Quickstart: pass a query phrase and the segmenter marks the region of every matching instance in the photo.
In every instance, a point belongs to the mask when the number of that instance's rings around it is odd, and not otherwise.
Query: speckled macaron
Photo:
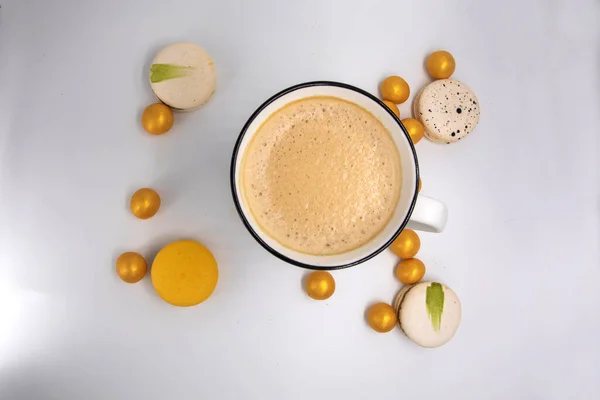
[[[437,282],[422,282],[405,286],[398,294],[394,302],[394,307],[397,313],[399,325],[408,338],[420,346],[429,348],[438,347],[448,342],[455,335],[461,320],[461,304],[455,292],[445,285]]]
[[[153,91],[160,100],[172,108],[184,111],[189,111],[197,108],[204,104],[209,99],[216,89],[216,71],[214,63],[208,53],[202,48],[194,43],[184,42],[178,42],[164,48],[155,56],[150,69],[149,79]]]
[[[434,142],[450,144],[460,140],[472,132],[478,123],[480,116],[480,109],[478,100],[474,93],[463,83],[454,79],[441,79],[433,82],[424,87],[416,96],[413,106],[414,115],[423,125],[425,129],[425,136]]]

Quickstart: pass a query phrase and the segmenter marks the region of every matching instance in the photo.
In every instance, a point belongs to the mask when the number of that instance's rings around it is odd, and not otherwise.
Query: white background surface
[[[597,399],[600,395],[600,256],[599,252],[600,4],[594,0],[560,1],[257,1],[4,1],[0,16],[0,399],[347,399],[449,398],[456,399]],[[423,177],[423,193],[446,201],[451,216],[444,234],[423,234],[420,257],[428,267],[426,277],[447,283],[462,297],[463,322],[455,338],[444,347],[428,351],[410,343],[397,329],[386,335],[374,333],[364,322],[364,312],[373,301],[391,301],[401,285],[392,276],[396,260],[388,251],[363,265],[334,273],[338,291],[326,302],[311,301],[300,288],[305,271],[278,261],[254,242],[237,217],[230,196],[228,177],[232,146],[245,120],[268,96],[291,84],[318,79],[342,80],[376,93],[379,82],[390,73],[403,76],[415,91],[429,81],[422,67],[426,54],[440,48],[452,51],[458,64],[455,76],[476,90],[482,109],[482,121],[473,135],[453,146],[437,146],[425,140],[417,145]],[[150,137],[138,123],[143,108],[154,100],[146,78],[152,56],[162,45],[181,40],[197,41],[213,56],[219,72],[219,87],[213,99],[200,111],[177,115],[174,129],[164,136]],[[184,309],[171,307],[157,297],[148,278],[133,286],[121,282],[113,269],[116,256],[124,251],[139,251],[150,259],[161,246],[177,238],[199,239],[213,251],[220,265],[220,280],[214,295],[200,306]],[[127,211],[128,196],[144,185],[156,188],[165,200],[159,215],[148,221],[138,221]],[[408,102],[400,107],[404,117],[410,113]]]

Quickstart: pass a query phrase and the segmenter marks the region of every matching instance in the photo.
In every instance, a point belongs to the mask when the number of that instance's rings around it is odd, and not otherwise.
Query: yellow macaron
[[[159,251],[154,260],[151,270],[152,283],[159,296],[169,303],[176,306],[192,306],[200,303],[207,299],[213,292],[218,280],[218,269],[216,260],[210,251],[200,243],[192,240],[182,240],[169,244]]]

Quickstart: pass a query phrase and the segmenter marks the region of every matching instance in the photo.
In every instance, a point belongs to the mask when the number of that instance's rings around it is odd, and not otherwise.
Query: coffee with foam
[[[398,150],[390,134],[376,117],[356,104],[335,97],[309,97],[288,104],[272,114],[259,128],[244,154],[241,179],[244,200],[258,224],[268,235],[283,245],[298,252],[315,255],[331,255],[347,252],[362,246],[376,236],[390,220],[398,203],[401,187],[401,166]]]

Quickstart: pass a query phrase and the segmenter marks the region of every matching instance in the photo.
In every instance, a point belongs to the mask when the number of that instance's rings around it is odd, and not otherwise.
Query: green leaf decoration
[[[183,77],[189,74],[193,68],[193,67],[174,65],[176,64],[152,64],[150,71],[150,81],[153,83],[161,82],[166,80],[178,78]]]
[[[426,290],[426,305],[429,318],[431,321],[434,331],[438,332],[440,328],[444,304],[444,293],[442,284],[433,282]]]

